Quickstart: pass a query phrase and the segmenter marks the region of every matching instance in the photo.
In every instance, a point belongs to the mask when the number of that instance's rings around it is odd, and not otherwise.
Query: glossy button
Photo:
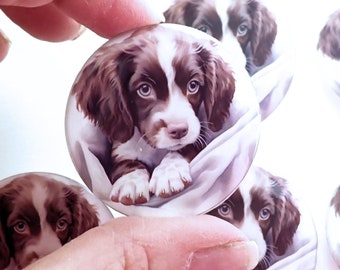
[[[88,187],[102,200],[117,211],[127,215],[153,215],[166,216],[200,214],[206,212],[226,199],[242,180],[254,157],[259,136],[260,115],[254,90],[245,67],[244,57],[238,43],[231,39],[227,46],[204,33],[188,27],[171,24],[161,24],[141,28],[125,33],[110,40],[97,50],[86,62],[76,79],[70,93],[66,114],[66,135],[70,154],[77,170]]]
[[[97,226],[111,219],[112,215],[106,206],[91,193],[78,183],[74,181],[59,175],[47,173],[27,173],[13,176],[0,181],[0,217],[1,221],[0,232],[0,268],[9,270],[14,269],[22,269],[32,263],[36,260],[47,255],[88,230]]]

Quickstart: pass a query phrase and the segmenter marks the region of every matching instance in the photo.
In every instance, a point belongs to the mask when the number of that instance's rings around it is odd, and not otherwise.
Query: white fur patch
[[[155,168],[152,175],[150,182],[149,190],[157,196],[166,197],[170,196],[183,190],[186,186],[190,184],[192,180],[190,174],[190,169],[189,164],[183,157],[183,156],[176,152],[170,152],[165,156],[160,165]]]
[[[133,203],[143,198],[147,201],[149,200],[149,174],[146,169],[138,169],[122,176],[114,183],[110,194],[110,198],[118,198],[118,202],[122,202],[124,198],[128,198]]]

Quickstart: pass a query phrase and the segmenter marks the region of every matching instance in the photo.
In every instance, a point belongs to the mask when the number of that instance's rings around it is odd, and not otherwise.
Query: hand
[[[258,261],[258,251],[254,242],[249,242],[241,232],[230,224],[215,217],[206,215],[202,216],[175,218],[154,218],[128,217],[118,218],[85,233],[49,255],[28,266],[25,270],[50,269],[91,269],[96,270],[109,269],[120,270],[145,269],[156,270],[161,269],[165,270],[169,269],[212,269],[216,270],[221,269],[253,269]]]
[[[152,10],[150,6],[142,0],[131,0],[127,1],[109,0],[97,0],[93,1],[75,0],[0,0],[0,8],[11,20],[33,36],[42,40],[56,42],[68,40],[78,37],[83,30],[83,26],[87,27],[103,37],[108,38],[112,37],[121,32],[129,30],[136,27],[155,23],[159,23],[162,19],[162,15]],[[8,51],[10,43],[7,37],[0,30],[0,61],[4,59]]]

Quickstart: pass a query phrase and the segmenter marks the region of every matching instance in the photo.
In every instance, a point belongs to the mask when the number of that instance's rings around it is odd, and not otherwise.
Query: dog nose
[[[188,132],[188,125],[185,123],[173,123],[175,124],[170,124],[167,126],[168,134],[169,134],[171,138],[175,139],[179,139],[184,137]]]

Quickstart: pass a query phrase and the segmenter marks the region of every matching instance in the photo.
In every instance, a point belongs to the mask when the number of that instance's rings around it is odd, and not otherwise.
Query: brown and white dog
[[[285,179],[273,175],[259,167],[252,167],[238,189],[221,205],[208,213],[226,220],[242,230],[249,238],[257,243],[259,250],[259,263],[255,269],[265,269],[269,267],[274,256],[280,256],[284,254],[293,241],[293,237],[300,223],[300,213],[293,201],[290,193],[287,188]]]
[[[79,108],[85,116],[103,131],[112,146],[111,159],[108,174],[113,187],[110,196],[112,201],[128,205],[147,202],[151,192],[158,196],[167,197],[184,189],[191,181],[189,163],[196,154],[205,146],[207,133],[221,130],[225,121],[229,116],[229,109],[235,90],[235,81],[231,68],[216,52],[213,40],[201,40],[190,35],[185,35],[172,26],[159,25],[139,29],[127,36],[120,42],[110,42],[99,49],[85,65],[71,91],[75,96]],[[204,108],[204,117],[200,116],[199,111]]]
[[[338,60],[340,60],[340,9],[331,14],[326,24],[323,28],[320,33],[319,40],[317,47],[319,49],[326,55],[333,59]]]
[[[13,179],[11,182],[0,189],[0,269],[4,269],[10,265],[15,265],[15,269],[22,269],[36,260],[52,252],[66,243],[93,227],[97,226],[99,222],[95,208],[83,197],[81,188],[77,186],[67,185],[49,178],[36,174],[31,174]]]
[[[175,0],[172,6],[164,12],[166,22],[171,23],[181,24],[198,29],[214,37],[224,43],[229,42],[231,36],[237,39],[242,49],[247,60],[246,68],[251,75],[255,73],[259,68],[264,65],[271,55],[272,47],[276,37],[277,31],[277,25],[275,19],[265,6],[259,0]]]

